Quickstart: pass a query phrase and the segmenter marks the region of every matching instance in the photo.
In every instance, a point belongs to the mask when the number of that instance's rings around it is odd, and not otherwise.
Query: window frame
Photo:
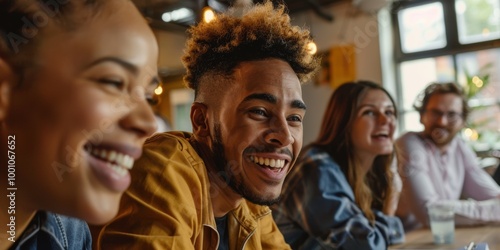
[[[403,62],[429,58],[433,58],[441,56],[451,56],[453,61],[454,75],[454,79],[458,79],[457,56],[459,54],[484,50],[500,48],[500,38],[492,40],[466,44],[460,44],[459,39],[457,19],[455,8],[455,0],[416,0],[412,1],[404,0],[396,0],[391,7],[391,21],[392,25],[393,41],[395,49],[394,54],[396,89],[397,98],[400,103],[404,103],[403,96],[403,87],[400,66]],[[443,14],[445,29],[446,44],[443,48],[421,51],[411,52],[407,53],[403,51],[401,41],[400,25],[398,17],[399,11],[406,9],[436,2],[441,3],[443,7]],[[400,105],[398,116],[402,118],[407,114],[415,111],[412,109],[409,110],[404,108],[404,105]],[[404,119],[399,119],[399,126],[403,132],[406,130]],[[411,100],[413,103],[415,100]]]

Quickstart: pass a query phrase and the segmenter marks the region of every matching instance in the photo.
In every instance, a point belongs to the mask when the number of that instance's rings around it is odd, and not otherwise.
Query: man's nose
[[[294,143],[294,139],[291,133],[288,123],[285,118],[275,118],[277,119],[272,119],[270,122],[270,128],[269,132],[265,135],[265,141],[270,144],[273,144],[280,147],[289,145],[293,143]]]

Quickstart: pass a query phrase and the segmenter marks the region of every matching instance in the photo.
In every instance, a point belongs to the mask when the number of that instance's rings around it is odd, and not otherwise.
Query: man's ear
[[[191,107],[190,117],[191,119],[194,134],[200,137],[205,137],[210,136],[210,127],[208,123],[208,108],[205,104],[198,102],[194,102]]]
[[[0,121],[4,121],[6,117],[10,99],[10,92],[13,85],[14,73],[11,67],[4,59],[0,57]]]

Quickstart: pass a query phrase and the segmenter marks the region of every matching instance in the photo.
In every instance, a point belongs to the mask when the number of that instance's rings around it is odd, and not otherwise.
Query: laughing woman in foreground
[[[393,162],[393,135],[396,124],[396,105],[386,90],[373,82],[361,81],[344,84],[334,91],[327,108],[317,140],[303,149],[297,164],[285,181],[283,197],[279,205],[274,208],[273,215],[287,242],[295,249],[385,249],[390,245],[403,242],[404,233],[400,219],[394,217],[401,181],[395,170]]]
[[[156,126],[152,110],[147,101],[147,97],[151,96],[157,82],[157,60],[158,50],[156,40],[146,21],[130,0],[70,0],[62,1],[18,0],[0,0],[0,226],[0,250],[7,249],[67,249],[72,250],[91,249],[90,233],[86,221],[92,224],[102,224],[112,219],[117,213],[121,196],[130,184],[131,177],[129,171],[135,159],[141,155],[143,141],[155,131]],[[5,236],[6,224],[9,231]]]

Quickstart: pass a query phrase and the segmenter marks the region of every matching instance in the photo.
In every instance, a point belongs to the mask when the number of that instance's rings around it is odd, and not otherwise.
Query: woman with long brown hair
[[[318,138],[303,150],[298,162],[285,181],[282,200],[273,213],[277,223],[289,244],[295,249],[386,249],[389,245],[402,242],[404,234],[400,220],[394,216],[399,191],[395,188],[400,184],[400,178],[392,167],[394,158],[393,137],[396,125],[397,112],[395,103],[387,91],[377,84],[366,81],[344,83],[334,91],[326,110]]]

